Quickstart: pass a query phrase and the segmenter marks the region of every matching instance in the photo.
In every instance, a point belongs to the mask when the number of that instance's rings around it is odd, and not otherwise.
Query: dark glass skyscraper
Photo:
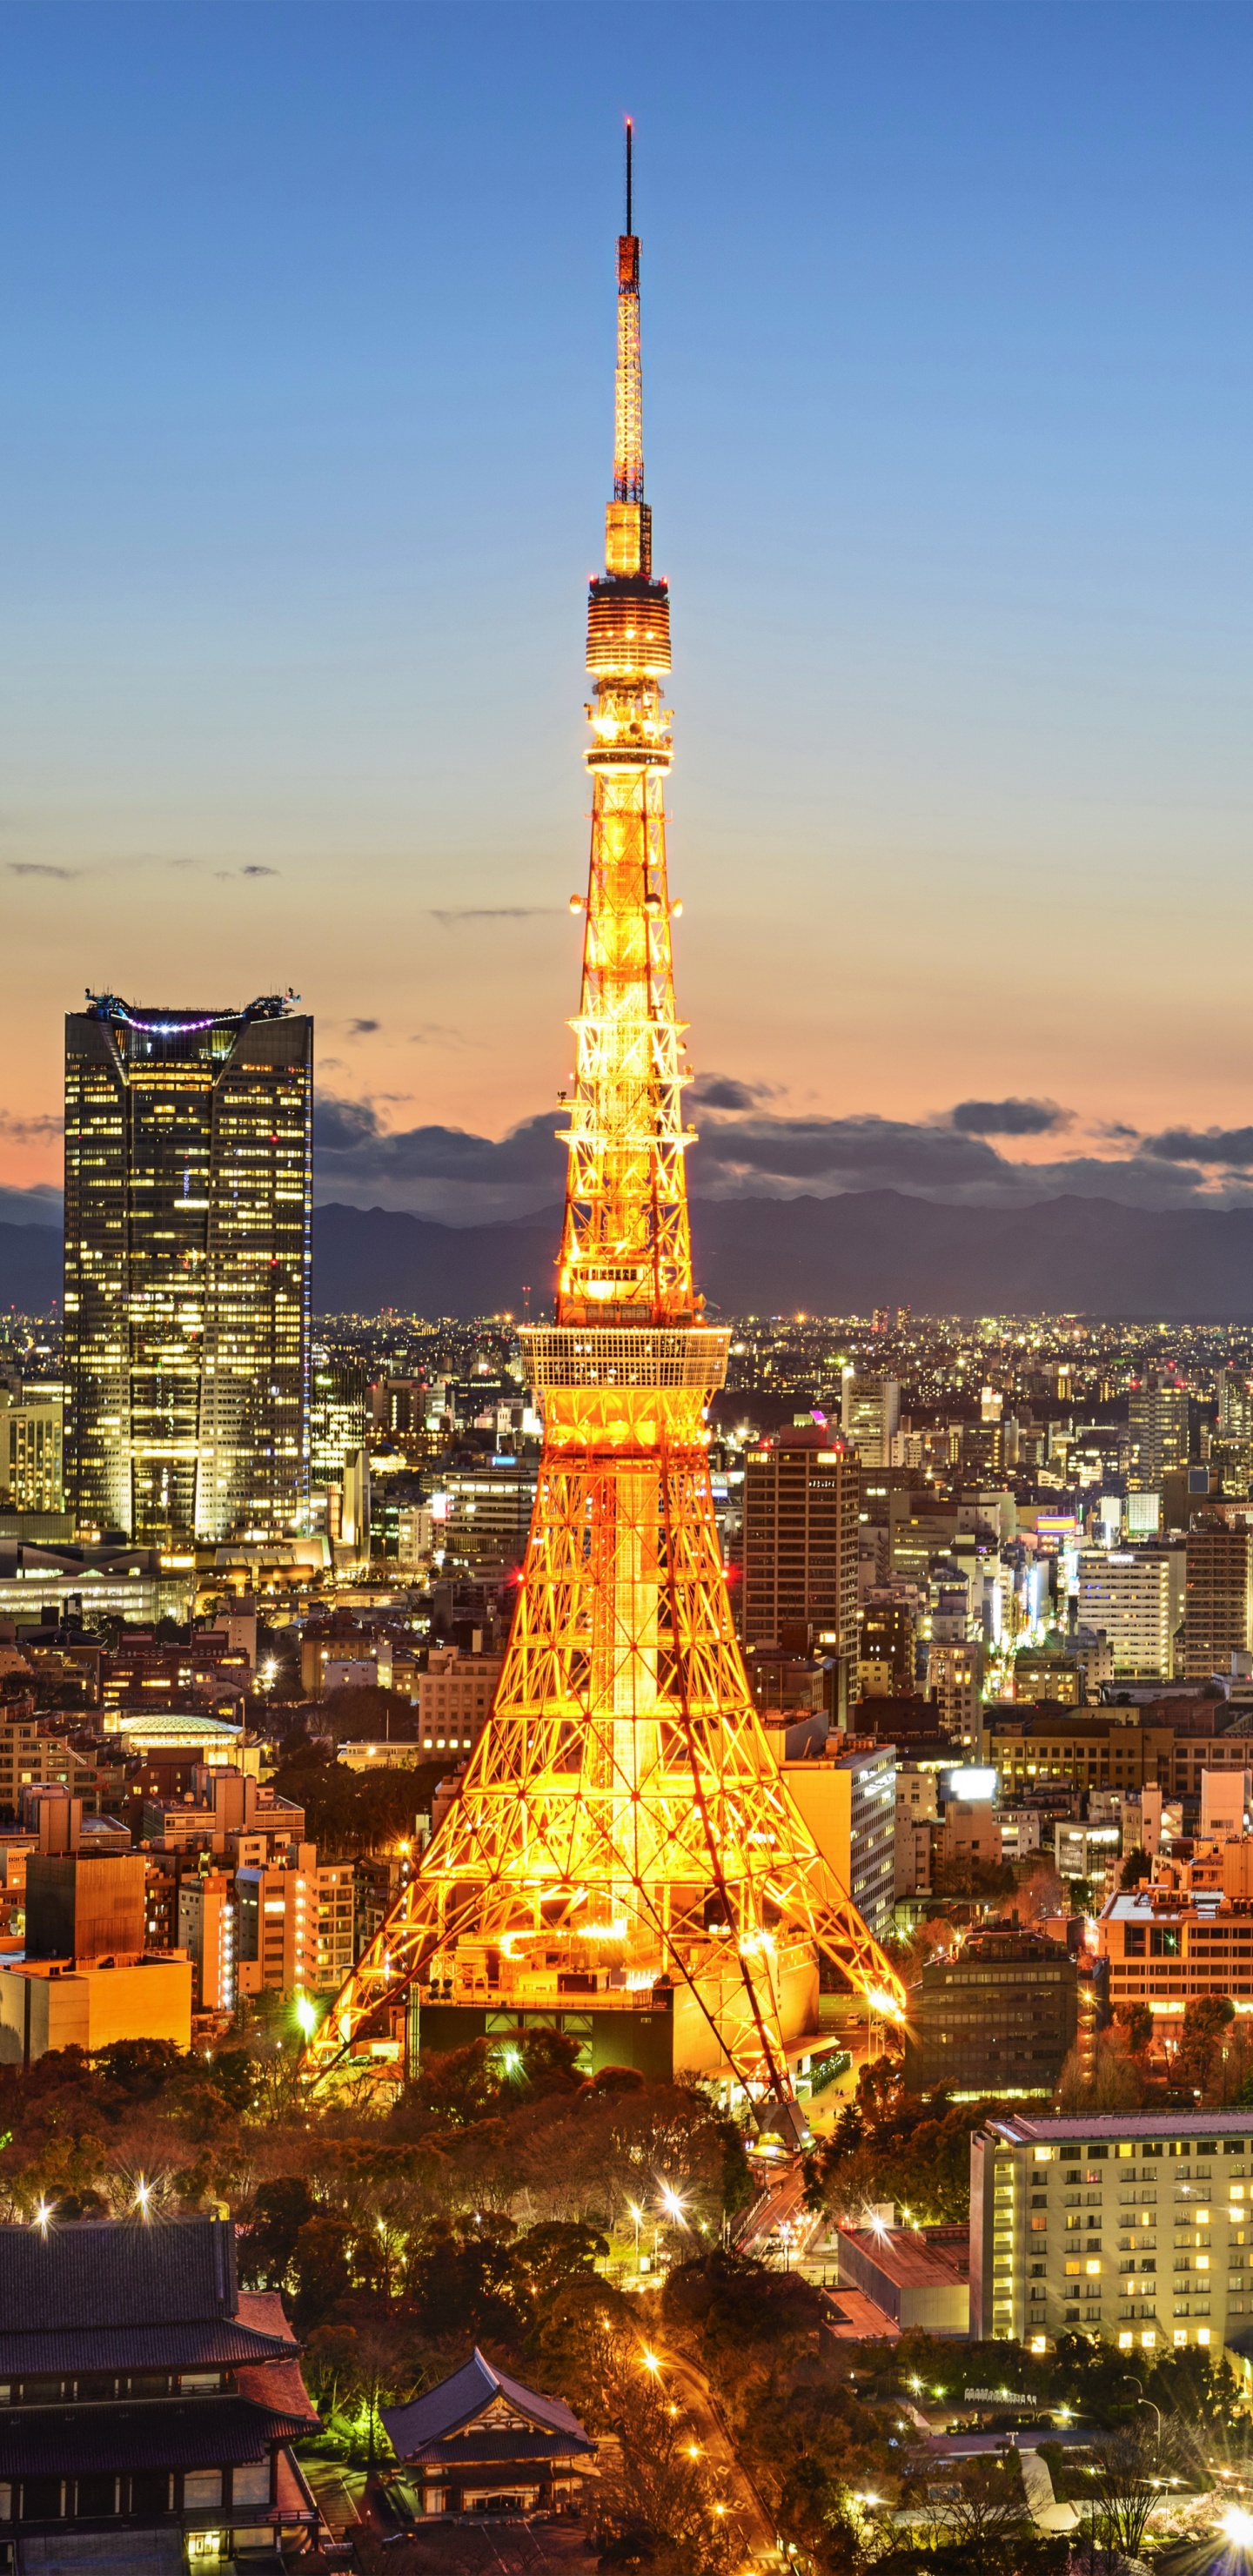
[[[122,1530],[137,1542],[162,1545],[301,1532],[308,1518],[312,1022],[275,995],[230,1012],[135,1009],[111,995],[88,995],[85,1011],[67,1015],[65,1192],[66,1498],[80,1525]]]

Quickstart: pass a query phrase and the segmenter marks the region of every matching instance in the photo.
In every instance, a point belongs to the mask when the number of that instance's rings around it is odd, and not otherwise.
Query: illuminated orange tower
[[[693,1286],[685,1177],[684,1042],[674,1003],[663,793],[672,747],[660,686],[670,667],[669,591],[654,575],[642,451],[638,241],[631,226],[631,132],[627,133],[627,231],[618,241],[618,343],[614,497],[607,510],[606,571],[590,583],[588,639],[593,807],[579,1015],[575,1087],[567,1102],[569,1174],[554,1323],[523,1332],[524,1357],[545,1421],[536,1503],[512,1630],[490,1720],[420,1868],[310,2045],[314,2069],[329,2074],[396,2057],[416,2018],[423,2047],[560,2020],[582,2032],[595,2062],[630,2063],[653,2075],[684,2067],[735,2077],[755,2093],[789,2096],[789,2050],[817,2029],[818,1952],[824,1950],[875,2011],[901,2012],[904,1990],[794,1808],[757,1715],[729,1614],[707,1458],[706,1405],[725,1377],[729,1334],[706,1324]]]

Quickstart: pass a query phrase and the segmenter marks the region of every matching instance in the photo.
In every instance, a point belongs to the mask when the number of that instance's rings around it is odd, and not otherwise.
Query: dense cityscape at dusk
[[[162,600],[189,528],[143,524],[161,580],[112,677],[130,713],[113,747],[42,691],[12,777],[0,1228],[0,2572],[570,2576],[587,2562],[639,2576],[1240,2576],[1253,2542],[1253,1166],[1241,1017],[1211,934],[1237,957],[1242,768],[1219,723],[1191,839],[1188,730],[1137,782],[1077,829],[1098,773],[1039,709],[1027,765],[1069,775],[1028,825],[1021,779],[990,784],[1008,700],[969,713],[989,792],[935,756],[926,832],[910,791],[875,816],[875,725],[903,773],[941,711],[892,688],[854,761],[859,686],[834,656],[834,726],[794,769],[794,797],[845,793],[833,842],[758,831],[765,778],[793,741],[778,693],[805,640],[786,534],[823,446],[781,428],[812,316],[786,273],[770,325],[755,263],[840,193],[802,151],[857,86],[905,156],[975,60],[1009,157],[974,180],[1018,253],[1077,224],[1062,183],[1107,84],[1119,91],[1107,248],[1166,128],[1210,230],[1249,29],[1233,12],[1022,9],[646,10],[640,110],[614,125],[622,29],[593,12],[572,74],[563,11],[343,9],[64,11],[79,58],[20,0],[7,18],[32,128],[136,138],[140,233],[111,197],[101,227],[123,262],[204,255],[169,148],[210,149],[242,197],[221,220],[224,281],[245,249],[359,278],[360,316],[332,295],[331,367],[371,396],[372,230],[414,139],[475,228],[500,206],[490,147],[514,70],[540,130],[510,181],[535,314],[566,350],[561,433],[546,450],[526,369],[481,388],[495,290],[479,279],[388,395],[459,453],[448,502],[486,589],[469,656],[460,579],[432,704],[400,710],[397,599],[379,603],[374,788],[350,786],[364,739],[351,649],[292,771],[249,765],[213,684],[197,749],[176,672],[142,833],[133,749],[157,707]],[[755,351],[738,428],[776,463],[747,573],[742,469],[699,491],[711,420],[686,371],[738,267]],[[565,515],[599,440],[602,543],[585,589],[582,746],[554,708],[579,685]],[[298,677],[299,585],[273,506],[289,601],[274,629],[245,584],[227,622],[235,665],[283,647],[291,682],[257,684],[259,730]],[[261,152],[275,186],[341,109],[344,158],[261,217],[247,138],[281,64],[293,94]],[[754,89],[762,137],[723,241],[699,186]],[[548,929],[563,914],[581,954],[567,1063],[543,1116],[533,1086],[561,1017]],[[683,905],[670,876],[675,759],[681,848],[725,858],[730,907]],[[740,794],[722,618],[761,691]],[[263,408],[255,299],[240,284],[238,387]],[[1013,135],[1049,156],[1054,210],[1020,200]],[[533,686],[555,772],[517,758],[518,709]],[[1140,901],[1112,946],[1101,926],[1133,840]],[[220,326],[193,292],[179,318],[193,379]],[[845,533],[819,580],[847,602],[869,575]],[[696,670],[691,786],[671,648]],[[919,864],[967,836],[981,889]],[[91,272],[75,189],[46,222]],[[51,556],[40,600],[93,652]],[[910,658],[885,554],[868,598]],[[1110,422],[1076,353],[1092,456]],[[596,362],[569,307],[614,317]],[[417,810],[430,839],[410,876],[395,861]],[[156,297],[135,382],[160,380]],[[13,461],[43,510],[57,467]],[[396,1004],[420,1053],[396,1079]],[[989,382],[1013,335],[987,313]],[[70,424],[49,363],[37,400]],[[771,170],[787,204],[752,223]],[[407,205],[386,272],[414,250]]]

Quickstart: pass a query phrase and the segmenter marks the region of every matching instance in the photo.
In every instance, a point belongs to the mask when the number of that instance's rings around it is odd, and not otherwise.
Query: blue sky
[[[979,1195],[1076,1185],[1159,1202],[1249,1189],[1250,540],[1253,17],[1233,6],[743,6],[527,7],[44,0],[0,8],[0,724],[0,897],[7,922],[0,1179],[16,1189],[56,1182],[60,1015],[92,983],[156,1003],[230,1002],[291,982],[316,1013],[334,1192],[468,1215],[520,1204],[539,1188],[529,1126],[566,1078],[578,951],[565,900],[585,872],[581,620],[607,493],[622,113],[637,117],[648,481],[676,625],[672,880],[686,901],[677,968],[698,1067],[744,1086],[742,1153],[707,1114],[711,1188],[850,1185],[874,1178]],[[1010,1099],[1067,1113],[956,1151],[953,1104]],[[520,1126],[491,1182],[428,1129],[498,1139]]]

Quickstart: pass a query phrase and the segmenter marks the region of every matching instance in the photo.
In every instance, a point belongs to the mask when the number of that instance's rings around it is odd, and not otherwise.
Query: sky
[[[716,1196],[891,1186],[957,1200],[1033,1199],[1072,1188],[1164,1207],[1253,1197],[1250,496],[1253,407],[1253,13],[1240,6],[882,0],[438,6],[417,0],[0,0],[0,1215],[56,1214],[62,1014],[90,987],[158,1006],[230,1006],[291,985],[315,1015],[320,1094],[319,1195],[467,1219],[523,1212],[560,1188],[552,1101],[568,1079],[579,938],[567,901],[586,876],[582,618],[611,486],[614,285],[624,113],[636,118],[648,490],[675,623],[671,884],[685,899],[675,964],[698,1071],[693,1188]]]

